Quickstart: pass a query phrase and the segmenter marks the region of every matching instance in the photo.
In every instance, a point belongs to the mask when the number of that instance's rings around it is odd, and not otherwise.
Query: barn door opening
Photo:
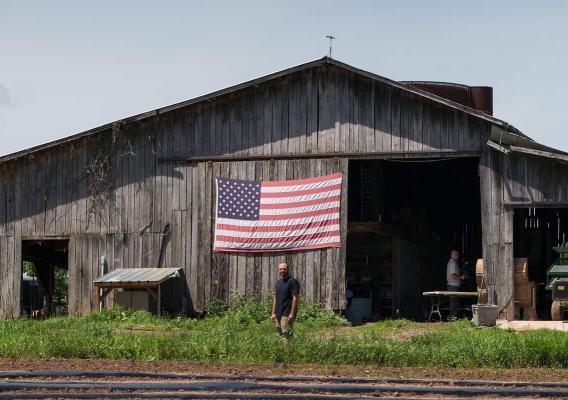
[[[352,298],[350,311],[355,322],[367,319],[401,317],[417,320],[428,319],[432,301],[421,294],[427,291],[446,291],[446,267],[452,248],[460,252],[460,267],[467,277],[460,290],[474,292],[476,288],[475,270],[476,260],[482,257],[480,187],[478,172],[479,159],[474,157],[451,159],[351,160],[349,165],[347,261],[346,266],[346,282],[348,293]],[[462,300],[464,310],[476,298]]]
[[[513,255],[515,259],[514,268],[514,287],[515,319],[535,319],[546,320],[555,319],[551,313],[553,297],[552,280],[559,278],[561,282],[566,282],[568,278],[568,259],[565,254],[559,252],[564,248],[568,247],[568,208],[515,208],[513,222]],[[555,318],[567,319],[568,315],[568,307],[562,307],[561,314]],[[560,299],[568,298],[568,294],[561,294]],[[562,302],[568,306],[568,302]]]
[[[22,240],[22,260],[21,315],[33,318],[44,318],[57,315],[66,315],[68,300],[68,260],[69,240],[41,239],[43,240]]]

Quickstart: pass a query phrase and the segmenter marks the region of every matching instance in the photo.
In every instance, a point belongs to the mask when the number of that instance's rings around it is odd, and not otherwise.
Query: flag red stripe
[[[341,184],[336,184],[338,185],[333,185],[320,188],[300,190],[295,191],[275,192],[262,192],[261,195],[262,198],[276,198],[287,197],[302,196],[324,192],[341,189]]]
[[[340,209],[339,207],[334,207],[320,210],[298,213],[291,214],[269,215],[259,215],[259,220],[285,220],[293,218],[311,217],[314,216],[327,214],[335,212],[339,213]]]
[[[217,235],[215,240],[220,241],[238,243],[281,243],[294,242],[304,240],[312,240],[319,239],[327,237],[340,236],[340,231],[338,230],[336,231],[326,232],[322,232],[306,235],[293,236],[284,238],[257,238],[237,237],[222,235]]]
[[[311,178],[295,180],[275,181],[262,181],[261,187],[265,187],[288,186],[293,186],[321,182],[342,177],[342,173],[338,173],[329,175]]]
[[[329,242],[327,243],[317,244],[298,247],[287,248],[273,249],[264,249],[258,248],[248,249],[236,248],[218,247],[214,248],[214,251],[231,252],[260,252],[258,251],[265,252],[284,252],[292,250],[303,250],[323,248],[334,247],[341,247],[341,242]]]
[[[286,209],[290,208],[303,207],[307,206],[320,204],[337,201],[340,201],[340,196],[331,196],[320,199],[316,199],[297,202],[287,203],[289,202],[283,203],[271,203],[265,204],[261,203],[259,207],[261,209]]]
[[[291,231],[310,228],[327,226],[336,224],[340,224],[340,219],[330,219],[326,220],[309,223],[292,225],[274,226],[261,226],[257,227],[251,226],[243,226],[227,224],[217,224],[217,229],[222,230],[227,230],[245,232],[280,232]]]

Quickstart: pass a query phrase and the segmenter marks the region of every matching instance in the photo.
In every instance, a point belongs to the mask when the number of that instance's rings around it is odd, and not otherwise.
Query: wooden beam
[[[568,155],[560,154],[539,150],[532,149],[524,147],[510,145],[510,151],[517,152],[542,157],[553,159],[564,162],[568,162]]]
[[[512,201],[508,202],[504,202],[503,205],[509,208],[526,208],[530,207],[549,208],[568,208],[568,202],[566,203],[551,202],[529,201],[524,202],[522,201]]]
[[[501,145],[490,140],[488,140],[487,143],[488,146],[492,148],[505,154],[509,154],[511,151],[511,150],[502,145]]]
[[[474,151],[438,150],[440,151],[426,151],[384,152],[345,152],[323,153],[315,153],[267,155],[224,156],[206,156],[184,157],[158,158],[158,163],[177,162],[226,162],[245,161],[270,160],[318,159],[341,158],[366,159],[401,159],[434,158],[451,158],[480,157],[480,152]]]
[[[21,240],[26,241],[26,240],[37,241],[61,240],[68,240],[71,238],[68,236],[64,236],[66,235],[60,236],[61,235],[45,236],[31,236],[25,235],[21,237]]]

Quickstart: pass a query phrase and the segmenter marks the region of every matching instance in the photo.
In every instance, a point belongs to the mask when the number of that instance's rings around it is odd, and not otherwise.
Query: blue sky
[[[494,86],[494,113],[544,144],[568,151],[568,121],[565,117],[568,74],[568,1],[500,1],[265,1],[12,1],[0,1],[0,154],[7,154],[95,127],[125,117],[184,100],[324,56],[327,52],[327,33],[336,36],[333,58],[395,80],[430,80]]]

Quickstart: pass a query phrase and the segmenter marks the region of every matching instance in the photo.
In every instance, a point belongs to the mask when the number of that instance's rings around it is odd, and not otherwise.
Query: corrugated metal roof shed
[[[110,288],[139,287],[157,287],[163,282],[171,278],[178,277],[181,268],[129,268],[127,269],[117,269],[110,272],[95,280],[94,283],[96,286]]]

